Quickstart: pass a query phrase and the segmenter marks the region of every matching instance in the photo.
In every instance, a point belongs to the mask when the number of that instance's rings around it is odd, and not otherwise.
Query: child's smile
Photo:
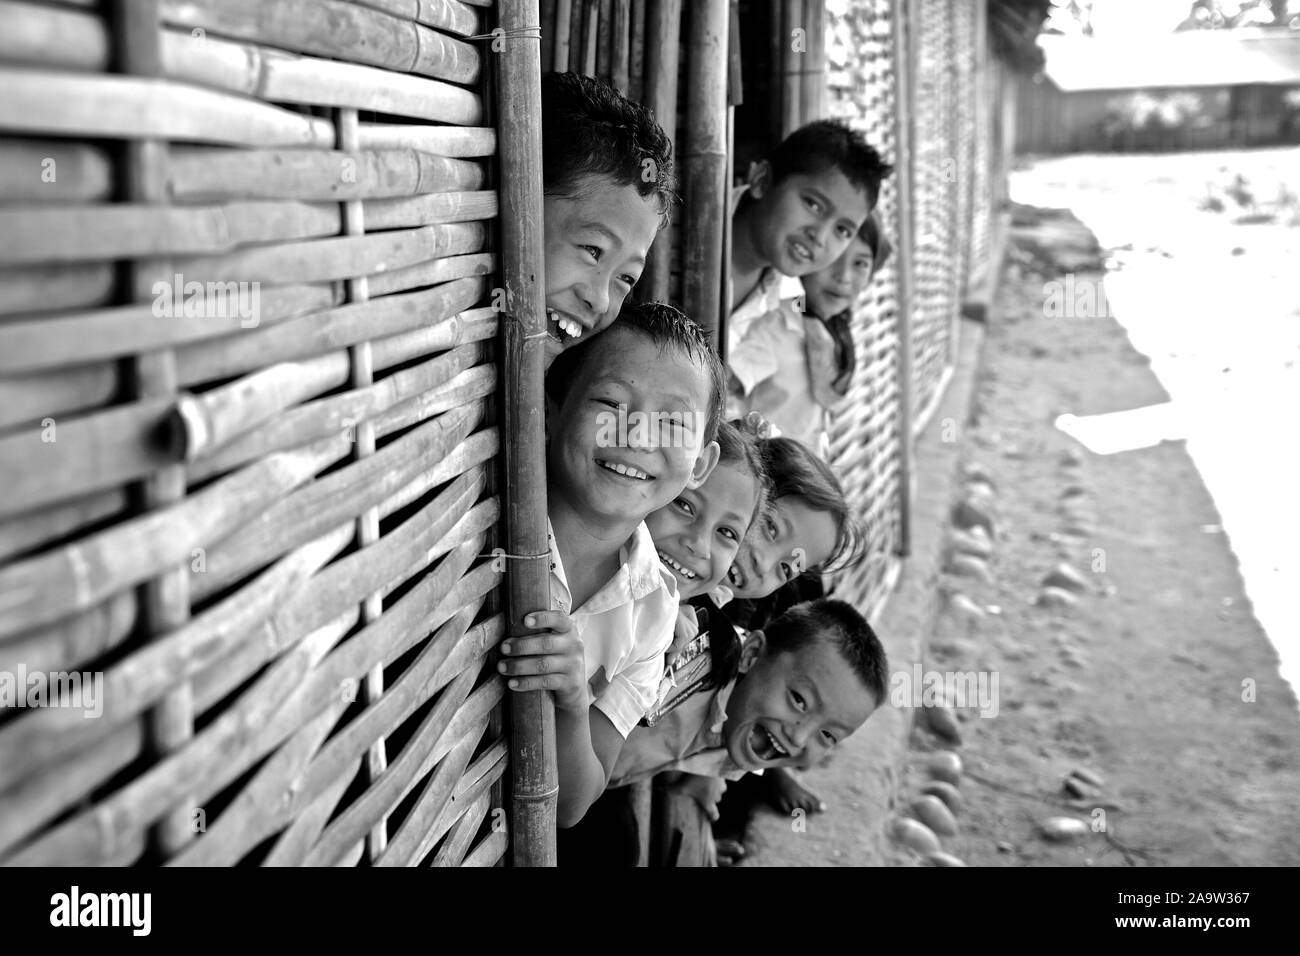
[[[574,196],[548,195],[544,198],[545,288],[548,328],[547,351],[552,357],[569,346],[606,328],[616,317],[624,301],[644,269],[646,255],[661,223],[652,198],[642,197],[633,185],[616,185],[607,177],[594,177],[584,181],[582,190]]]

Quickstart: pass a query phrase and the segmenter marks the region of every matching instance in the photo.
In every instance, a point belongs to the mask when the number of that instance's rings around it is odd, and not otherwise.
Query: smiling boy
[[[665,221],[674,195],[671,143],[651,112],[593,77],[571,73],[549,74],[542,80],[545,286],[548,319],[547,360],[552,361],[561,351],[608,327],[643,271],[650,246]]]
[[[767,159],[753,165],[747,186],[737,192],[729,273],[732,308],[727,324],[727,359],[732,378],[728,418],[737,418],[756,410],[771,420],[770,409],[780,407],[784,418],[804,426],[820,413],[820,407],[797,386],[807,378],[804,354],[802,315],[789,302],[802,293],[801,285],[781,277],[798,277],[827,268],[845,251],[876,204],[883,179],[893,170],[861,136],[840,121],[822,120],[803,126],[785,139]]]
[[[556,734],[560,789],[557,819],[561,827],[573,826],[602,791],[624,739],[655,701],[678,609],[677,581],[660,563],[644,518],[705,481],[716,464],[720,448],[714,439],[723,400],[722,369],[702,330],[675,308],[657,303],[624,308],[618,322],[605,332],[562,352],[547,376],[548,425],[547,486],[551,541],[551,610],[528,615],[525,624],[551,633],[505,641],[500,667],[513,691],[552,690],[556,699]],[[610,443],[609,418],[632,413],[665,413],[661,433],[625,432],[626,442]]]
[[[884,648],[862,615],[844,601],[821,599],[793,607],[762,631],[752,631],[741,649],[740,675],[711,694],[697,694],[650,727],[639,727],[629,736],[615,766],[609,786],[618,788],[667,770],[685,769],[692,773],[734,778],[745,772],[778,767],[812,767],[862,725],[885,697],[887,664]]]

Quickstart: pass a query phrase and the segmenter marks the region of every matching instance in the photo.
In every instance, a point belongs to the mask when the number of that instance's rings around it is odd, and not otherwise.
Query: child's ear
[[[764,633],[760,630],[750,632],[743,644],[739,665],[739,672],[743,674],[749,671],[763,655],[766,649]]]
[[[751,163],[748,173],[747,181],[750,188],[750,195],[755,199],[761,199],[771,186],[772,172],[770,163],[766,160]]]
[[[699,488],[707,479],[717,465],[720,457],[720,445],[716,440],[711,442],[703,449],[697,458],[690,477],[687,483],[687,487],[693,490]]]

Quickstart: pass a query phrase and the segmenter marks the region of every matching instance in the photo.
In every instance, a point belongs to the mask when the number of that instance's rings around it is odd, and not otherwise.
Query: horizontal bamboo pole
[[[19,779],[0,778],[0,865],[8,850],[34,834],[43,826],[105,783],[140,756],[144,748],[144,729],[139,721],[119,728],[74,761],[54,764],[40,773]]]
[[[110,64],[110,46],[107,28],[101,15],[45,6],[0,0],[0,61],[32,64],[40,68],[68,68],[103,72]]]
[[[164,74],[170,78],[273,102],[356,108],[460,126],[473,126],[484,120],[481,98],[473,92],[440,79],[430,79],[366,66],[280,52],[253,44],[222,40],[211,36],[197,40],[188,33],[163,30],[161,48]],[[459,64],[451,63],[446,71],[462,78],[467,71]]]
[[[398,292],[437,284],[469,276],[493,274],[498,268],[498,257],[491,253],[476,253],[464,255],[444,257],[389,271],[373,274],[367,279],[372,298]]]
[[[162,11],[164,22],[185,28],[200,43],[211,34],[408,73],[415,73],[466,84],[474,82],[481,66],[479,52],[471,44],[446,36],[408,19],[394,17],[373,9],[337,0],[279,0],[270,6],[261,0],[164,0]]]
[[[374,861],[377,867],[405,866],[413,865],[421,858],[415,855],[421,839],[451,800],[457,783],[468,767],[471,756],[487,728],[487,719],[484,718],[452,747],[450,752],[431,774],[407,816],[391,839],[384,853]]]
[[[464,0],[353,0],[353,2],[421,23],[427,26],[448,31],[461,36],[473,36],[479,33],[479,14]]]
[[[478,421],[482,409],[456,409],[394,442],[364,461],[353,463],[302,488],[300,492],[276,502],[208,551],[205,571],[191,576],[195,596],[203,597],[254,569],[285,550],[312,539],[378,503],[416,478],[418,472],[464,439]]]
[[[31,628],[94,605],[114,594],[160,573],[164,568],[192,561],[192,549],[210,545],[251,520],[292,489],[311,479],[331,453],[329,441],[270,456],[195,493],[184,501],[98,533],[66,547],[0,568],[0,636]]]
[[[491,127],[479,127],[475,128],[384,123],[360,123],[358,131],[358,144],[361,149],[410,148],[454,158],[473,158],[495,155],[497,143],[496,130]]]
[[[232,376],[276,362],[296,360],[333,351],[360,342],[434,326],[450,348],[461,342],[461,331],[469,324],[459,316],[480,298],[487,283],[480,277],[466,277],[426,290],[341,306],[215,342],[196,343],[178,351],[178,377],[183,386]]]
[[[451,827],[445,840],[429,865],[435,867],[458,867],[469,849],[473,839],[485,818],[490,807],[490,795],[485,792],[473,798],[462,814]],[[452,806],[464,806],[464,800],[458,792],[453,798]]]
[[[113,166],[105,151],[93,144],[50,140],[0,141],[0,202],[83,202],[108,199],[112,189]]]
[[[6,207],[0,210],[0,262],[20,265],[41,262],[68,262],[81,260],[165,255],[188,256],[232,251],[248,243],[282,242],[334,235],[341,225],[337,205],[322,203],[235,201],[218,206],[163,206],[140,204]],[[157,278],[171,281],[171,274]]]
[[[24,428],[39,441],[53,445],[58,439],[60,429],[78,414],[108,404],[121,388],[121,369],[104,361],[62,369],[55,373],[43,371],[0,378],[0,429],[7,431]],[[37,453],[50,450],[21,443],[9,446],[11,452],[20,449],[30,454],[29,467],[40,469],[43,462],[58,456]],[[0,476],[5,473],[6,463],[0,460]],[[0,501],[0,514],[6,513],[4,503]],[[56,427],[53,432],[45,430],[52,424]],[[17,467],[18,462],[8,462],[10,466]],[[0,448],[5,440],[0,437]]]
[[[6,489],[0,500],[0,514],[10,514],[117,485],[142,477],[180,458],[175,441],[159,437],[166,429],[174,403],[166,398],[154,398],[101,410],[85,416],[55,420],[53,426],[39,425],[0,437],[0,486]]]
[[[426,391],[437,389],[484,359],[484,348],[476,342],[456,349],[384,379],[374,385],[291,408],[286,390],[256,391],[251,387],[234,391],[233,398],[248,397],[248,404],[260,406],[256,413],[245,413],[239,403],[228,407],[220,400],[217,406],[207,405],[208,392],[193,400],[209,422],[204,431],[211,439],[207,448],[187,448],[193,457],[204,459],[190,470],[192,480],[223,472],[258,457],[341,431],[352,434],[355,427]],[[298,379],[285,381],[309,394],[317,394],[337,386],[324,358],[298,363],[285,363],[272,367]],[[346,368],[341,377],[346,382]]]
[[[489,364],[470,368],[442,386],[417,395],[411,399],[377,416],[375,420],[376,435],[382,436],[401,429],[424,419],[462,405],[467,405],[494,394],[498,378],[496,365]]]
[[[48,313],[68,309],[92,307],[107,302],[112,294],[114,279],[114,266],[110,263],[80,263],[72,264],[44,265],[12,269],[0,268],[0,316],[28,313]]]
[[[468,222],[495,218],[498,213],[498,199],[495,191],[482,191],[434,193],[414,197],[373,199],[362,202],[367,229],[382,230],[440,223]]]
[[[325,829],[317,843],[304,862],[305,866],[331,865],[341,851],[363,836],[388,807],[396,806],[414,787],[418,781],[415,771],[430,741],[435,742],[440,738],[473,687],[477,675],[465,670],[443,690],[433,708],[421,723],[415,734],[382,777],[377,780]],[[463,762],[468,763],[469,748],[464,747]],[[456,772],[457,777],[463,768],[463,764]]]
[[[39,546],[46,546],[121,514],[126,510],[127,501],[124,489],[112,488],[45,509],[12,516],[0,521],[0,563]]]
[[[455,476],[487,462],[500,451],[499,429],[492,428],[477,432],[460,444],[429,470],[422,472],[416,480],[380,504],[379,508],[381,516],[386,516],[412,503],[433,488]]]
[[[192,275],[198,281],[280,283],[317,282],[359,277],[440,257],[479,251],[483,247],[484,229],[482,223],[451,223],[376,234],[350,236],[247,248],[219,256],[174,258],[174,268],[189,280]]]
[[[156,315],[152,302],[83,312],[35,318],[18,317],[0,324],[0,373],[52,368],[135,354],[249,331],[248,320],[233,307],[224,314],[199,315],[169,314]],[[259,328],[339,304],[339,296],[328,284],[271,287],[258,292],[256,320]]]
[[[328,121],[243,97],[168,80],[112,75],[83,75],[0,67],[0,88],[7,92],[0,100],[0,130],[51,135],[134,139],[150,138],[261,147],[286,146],[333,148],[335,140],[333,126]]]
[[[478,190],[485,179],[482,164],[408,148],[367,150],[350,153],[332,150],[274,150],[236,151],[207,147],[173,150],[169,170],[169,189],[176,201],[210,201],[237,198],[279,200],[338,201]],[[6,185],[0,178],[0,197]]]
[[[358,759],[374,741],[388,734],[451,679],[450,673],[440,683],[424,683],[435,676],[440,662],[447,659],[453,648],[466,641],[464,636],[477,607],[463,609],[437,631],[421,654],[382,698],[330,740],[325,752],[317,753],[334,720],[320,727],[323,717],[342,713],[338,705],[308,723],[277,751],[207,832],[188,852],[173,862],[185,865],[231,865],[245,852],[311,806],[340,779],[349,780]],[[310,782],[307,778],[309,762],[313,768]]]
[[[372,339],[372,358],[376,369],[385,369],[425,354],[452,349],[468,343],[493,338],[497,332],[500,314],[491,308],[462,310],[446,319],[431,321],[410,330]]]
[[[491,830],[477,846],[467,855],[462,863],[462,868],[486,868],[495,867],[503,858],[509,846],[510,836],[504,827],[499,830],[495,829]]]
[[[125,591],[94,608],[0,644],[0,671],[14,672],[20,662],[30,673],[78,670],[119,645],[129,636],[137,621],[138,607],[135,592]]]
[[[503,776],[508,763],[508,747],[504,738],[493,743],[468,767],[458,783],[452,800],[430,827],[430,832],[415,859],[422,859],[429,851],[442,833],[446,831],[467,803],[486,800],[490,802],[491,794],[486,791]],[[431,865],[440,865],[435,858]],[[443,856],[441,847],[438,856]]]

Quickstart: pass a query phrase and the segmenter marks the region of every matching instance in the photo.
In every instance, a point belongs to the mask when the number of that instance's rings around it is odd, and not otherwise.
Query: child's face
[[[607,177],[586,178],[575,197],[548,195],[544,197],[545,293],[548,316],[548,353],[552,357],[568,346],[606,328],[617,315],[626,296],[641,275],[650,246],[657,233],[661,219],[651,199],[641,197],[634,186],[616,184]]]
[[[873,266],[873,258],[870,245],[859,237],[855,237],[846,250],[828,268],[803,276],[802,281],[809,312],[821,318],[829,318],[849,308],[869,282]]]
[[[868,196],[834,166],[817,173],[794,173],[774,185],[770,185],[770,170],[761,164],[750,184],[752,193],[759,202],[753,224],[753,242],[765,259],[780,272],[792,276],[801,276],[827,268],[836,260],[854,238],[872,209]]]
[[[708,373],[675,348],[663,350],[645,334],[615,326],[602,334],[560,406],[549,406],[548,478],[576,509],[603,522],[639,521],[668,504],[688,486],[701,484],[716,463],[718,447],[715,441],[702,448],[710,386]]]
[[[679,595],[683,601],[708,592],[720,582],[734,559],[750,522],[757,501],[759,488],[755,477],[732,463],[720,463],[697,489],[688,488],[669,504],[648,516],[646,522],[661,560],[677,579]]]
[[[832,556],[838,537],[838,528],[830,512],[814,510],[800,497],[786,496],[776,500],[767,513],[756,519],[727,575],[727,583],[737,598],[754,599],[765,597],[809,568],[821,565]]]
[[[771,655],[747,646],[745,655],[752,660],[726,703],[727,716],[723,732],[728,753],[737,765],[746,770],[774,767],[810,768],[827,757],[831,748],[857,730],[875,709],[877,702],[834,644],[819,637],[795,651]]]

